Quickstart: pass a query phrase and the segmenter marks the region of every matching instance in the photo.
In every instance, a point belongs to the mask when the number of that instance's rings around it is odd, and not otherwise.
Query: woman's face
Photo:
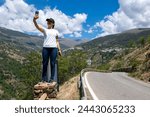
[[[47,25],[50,30],[53,26],[53,23],[52,22],[48,22],[47,20]]]

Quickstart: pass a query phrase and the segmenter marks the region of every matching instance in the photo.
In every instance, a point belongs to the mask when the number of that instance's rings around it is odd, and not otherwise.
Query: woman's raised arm
[[[40,26],[38,25],[36,21],[39,17],[40,16],[34,16],[33,21],[33,22],[35,26],[39,31],[43,33],[44,31],[44,29]]]

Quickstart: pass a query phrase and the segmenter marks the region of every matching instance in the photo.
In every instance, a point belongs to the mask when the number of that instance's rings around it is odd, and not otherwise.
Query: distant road
[[[99,100],[103,99],[110,100],[147,100],[149,99],[150,101],[150,84],[145,83],[141,81],[131,78],[125,73],[116,72],[108,73],[91,72],[87,72],[86,74],[85,72],[85,80],[89,90],[92,95],[95,99],[99,99]]]

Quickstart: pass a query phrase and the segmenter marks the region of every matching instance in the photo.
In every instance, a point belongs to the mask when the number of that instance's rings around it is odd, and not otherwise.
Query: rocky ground
[[[77,86],[77,82],[79,78],[79,75],[76,76],[72,78],[68,81],[66,82],[61,86],[60,87],[60,92],[58,92],[57,96],[57,100],[79,100],[80,96],[79,98],[79,91]]]

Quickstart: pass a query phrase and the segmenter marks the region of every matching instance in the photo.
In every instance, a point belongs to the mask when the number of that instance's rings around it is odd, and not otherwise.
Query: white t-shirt
[[[57,48],[56,37],[57,35],[58,37],[59,33],[56,29],[49,29],[43,28],[44,30],[44,40],[43,47],[53,48]]]

